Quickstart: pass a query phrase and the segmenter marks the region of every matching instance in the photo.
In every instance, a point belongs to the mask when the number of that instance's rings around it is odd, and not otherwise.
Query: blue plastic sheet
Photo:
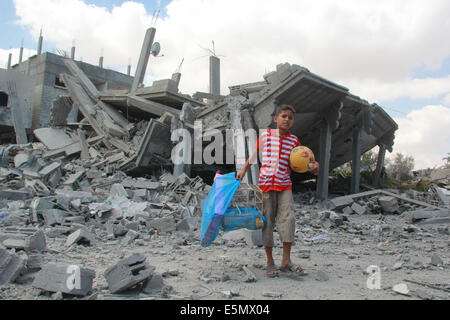
[[[240,184],[240,180],[235,179],[235,172],[216,177],[207,197],[203,202],[202,213],[201,238],[201,245],[205,247],[211,244],[217,236],[221,228],[225,212],[226,212]]]
[[[261,219],[265,228],[267,222],[265,217],[255,208],[248,208],[240,207],[238,208],[229,208],[226,212],[222,224],[222,230],[225,232],[236,230],[244,228],[251,230],[257,230],[261,228],[257,224],[257,219]]]

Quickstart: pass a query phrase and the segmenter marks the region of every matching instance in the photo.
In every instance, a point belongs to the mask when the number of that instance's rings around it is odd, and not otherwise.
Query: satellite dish
[[[156,57],[160,53],[161,47],[159,43],[157,42],[156,42],[152,45],[151,50],[151,54]]]

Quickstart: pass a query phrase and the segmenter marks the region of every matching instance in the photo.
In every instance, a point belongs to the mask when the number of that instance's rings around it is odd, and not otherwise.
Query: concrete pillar
[[[177,73],[172,74],[172,78],[171,79],[176,82],[177,87],[178,89],[181,78],[181,73],[177,72]]]
[[[127,75],[130,76],[131,74],[131,65],[128,65],[127,70]]]
[[[24,49],[23,46],[21,46],[19,56],[19,63],[22,63],[23,59],[23,53]]]
[[[321,122],[320,133],[320,143],[319,158],[320,170],[317,183],[317,198],[320,200],[328,200],[328,180],[330,156],[332,131],[329,122],[325,120]]]
[[[220,59],[214,56],[210,56],[210,70],[209,68],[210,74],[210,93],[216,95],[220,95]]]
[[[8,58],[8,60],[7,69],[11,69],[12,55],[12,53],[9,53]]]
[[[151,49],[155,37],[156,29],[154,28],[149,28],[146,33],[144,41],[142,47],[138,64],[136,71],[135,77],[131,88],[131,92],[135,92],[139,85],[143,83],[148,63],[149,58],[151,53]]]
[[[41,55],[42,51],[43,41],[42,31],[41,29],[40,35],[38,40],[37,53],[39,55]]]
[[[375,187],[379,185],[382,169],[384,166],[385,157],[386,151],[386,145],[381,143],[380,145],[379,143],[379,150],[378,155],[377,166],[374,173],[374,182],[373,182]]]
[[[173,176],[178,177],[184,173],[190,176],[191,172],[192,164],[192,156],[193,144],[194,130],[189,127],[195,124],[196,115],[193,106],[189,103],[184,103],[181,110],[180,117],[175,125],[174,124],[175,129],[183,129],[188,131],[191,138],[187,137],[183,137],[183,150],[179,156],[184,159],[185,156],[190,160],[189,163],[182,162],[182,163],[174,165]],[[189,126],[184,125],[184,123],[188,124]],[[185,151],[188,154],[184,154]]]
[[[358,126],[353,129],[353,147],[352,152],[353,150],[352,167],[352,175],[351,190],[351,194],[354,194],[359,193],[360,187],[360,173],[361,151],[361,145],[360,138],[361,130]]]
[[[343,101],[339,101],[334,105],[330,106],[326,111],[323,116],[324,118],[321,124],[320,131],[320,143],[319,158],[320,170],[318,178],[317,183],[316,195],[319,200],[328,200],[328,180],[330,168],[330,157],[331,145],[332,131],[339,127],[339,121],[341,117],[341,111],[343,107]]]
[[[102,68],[103,68],[103,64],[104,58],[102,55],[99,59],[99,67]]]
[[[253,129],[255,133],[254,137],[250,135],[245,137],[247,150],[248,150],[247,159],[251,157],[256,150],[256,144],[258,136],[253,120],[250,114],[249,110],[242,110],[242,116],[244,133],[245,132],[251,133]],[[254,184],[258,184],[259,180],[259,167],[258,162],[250,166],[249,173],[249,183]]]

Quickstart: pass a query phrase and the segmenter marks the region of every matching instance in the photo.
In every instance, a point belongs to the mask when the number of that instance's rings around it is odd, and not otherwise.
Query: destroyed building
[[[229,95],[220,95],[220,60],[214,56],[210,57],[210,93],[196,92],[192,97],[180,93],[178,87],[181,77],[181,73],[174,73],[170,79],[156,80],[149,88],[142,85],[146,69],[153,47],[156,30],[150,27],[145,37],[135,77],[130,76],[49,53],[40,54],[5,71],[3,76],[9,85],[2,93],[7,105],[20,105],[15,112],[29,115],[22,117],[12,117],[17,138],[24,142],[26,129],[31,128],[38,139],[46,145],[45,159],[54,159],[61,155],[68,156],[74,153],[61,150],[77,142],[81,133],[74,133],[75,128],[87,133],[85,149],[101,140],[105,147],[120,151],[123,155],[119,162],[121,170],[142,172],[160,167],[171,169],[176,173],[199,174],[206,177],[221,168],[227,171],[238,170],[254,150],[255,138],[242,135],[250,129],[258,130],[272,127],[275,107],[280,104],[290,104],[296,109],[296,122],[291,131],[298,136],[303,145],[310,147],[321,165],[322,169],[317,180],[317,197],[323,200],[328,199],[328,173],[333,169],[352,160],[354,174],[351,189],[352,193],[358,193],[360,182],[359,171],[360,155],[379,145],[379,158],[376,174],[376,179],[380,176],[386,150],[392,151],[394,136],[398,126],[380,106],[366,101],[353,94],[346,88],[321,77],[300,66],[287,63],[277,65],[277,70],[265,75],[263,81],[232,86]],[[211,139],[211,132],[218,130],[222,132],[223,149],[227,159],[217,163],[200,164],[191,162],[174,166],[171,160],[171,152],[176,142],[171,140],[171,134],[174,129],[183,128],[193,131],[195,121],[201,121],[203,149],[207,146],[207,138]],[[18,73],[30,77],[31,81],[26,81],[28,88],[21,87],[17,94],[18,102],[13,103],[9,93]],[[259,166],[255,163],[249,172],[248,178],[250,183],[257,184]],[[227,128],[243,132],[230,137],[227,133]],[[73,132],[71,136],[63,132],[67,124]],[[294,175],[294,179],[305,179],[304,175]],[[186,148],[194,148],[194,142],[190,141]],[[15,113],[5,109],[3,113]],[[72,149],[80,152],[79,147]]]
[[[8,117],[14,107],[17,115],[14,120],[14,127],[18,136],[17,131],[25,131],[27,135],[32,135],[32,130],[50,126],[50,118],[53,101],[59,97],[67,95],[67,88],[59,76],[69,71],[64,63],[65,57],[52,53],[46,52],[39,55],[34,55],[27,60],[19,63],[6,70],[0,70],[0,93],[3,98],[3,106],[1,123],[2,127],[12,127]],[[116,71],[78,61],[77,64],[98,90],[129,88],[134,78]],[[78,122],[77,105],[67,117],[68,122]],[[22,138],[21,143],[27,142]]]

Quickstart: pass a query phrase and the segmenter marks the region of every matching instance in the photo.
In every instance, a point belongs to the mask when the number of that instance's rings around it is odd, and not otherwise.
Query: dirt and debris
[[[292,250],[292,259],[303,266],[309,275],[297,278],[281,272],[278,278],[265,277],[265,253],[257,238],[245,229],[222,233],[208,248],[200,247],[201,204],[211,187],[198,176],[194,179],[184,174],[176,177],[167,171],[158,176],[134,178],[119,170],[117,163],[107,161],[93,168],[79,158],[58,162],[42,159],[46,149],[41,143],[10,147],[1,169],[0,280],[0,296],[4,299],[57,300],[68,299],[139,299],[218,299],[449,299],[448,273],[450,264],[450,220],[448,208],[417,200],[418,196],[391,190],[375,190],[333,198],[323,202],[314,199],[312,191],[295,193],[296,243]],[[72,266],[80,267],[80,289],[69,290],[60,283],[67,278],[66,269]],[[369,277],[368,266],[379,266],[380,289],[369,289]],[[276,232],[274,254],[278,264],[282,254],[282,245]]]

